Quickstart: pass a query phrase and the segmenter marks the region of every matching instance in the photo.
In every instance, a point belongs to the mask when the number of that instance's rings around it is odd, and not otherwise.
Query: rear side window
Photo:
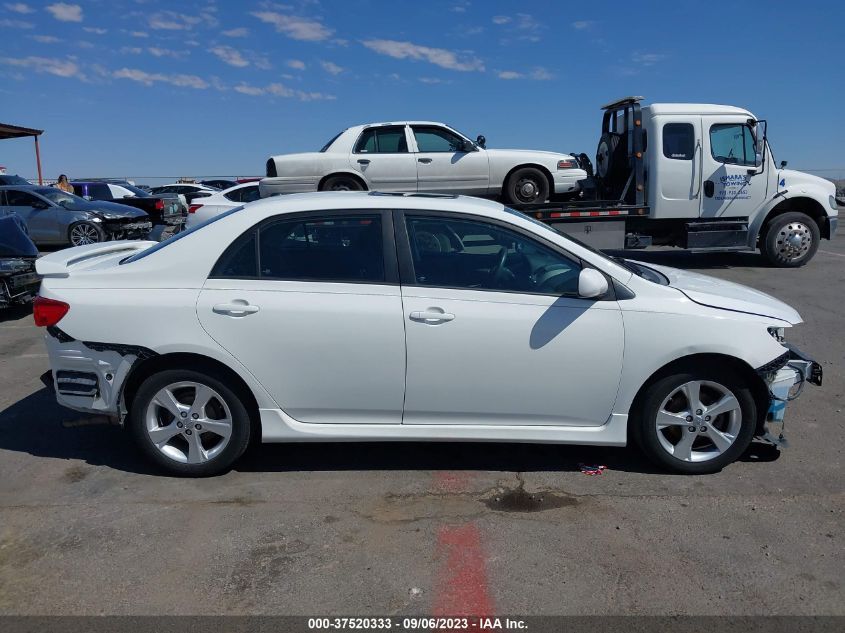
[[[223,195],[224,197],[233,202],[241,202],[246,203],[254,201],[260,198],[259,186],[256,185],[252,186],[244,187]]]
[[[663,152],[665,157],[677,160],[692,160],[694,156],[694,129],[692,124],[686,123],[670,123],[663,126]]]
[[[407,153],[408,149],[404,126],[383,126],[385,127],[370,128],[364,131],[361,135],[355,147],[355,153]]]
[[[8,206],[14,206],[27,207],[38,206],[39,204],[43,204],[43,201],[29,193],[16,190],[6,190],[6,197],[7,195],[6,204]]]
[[[223,254],[211,273],[212,278],[250,277],[281,280],[310,280],[347,283],[379,283],[385,280],[381,217],[376,215],[355,215],[351,216],[333,216],[323,219],[280,220],[265,224],[241,237]]]
[[[739,123],[732,124],[714,124],[710,129],[711,154],[715,160],[723,163],[750,166],[754,166],[756,162],[756,153],[754,137],[749,126]]]

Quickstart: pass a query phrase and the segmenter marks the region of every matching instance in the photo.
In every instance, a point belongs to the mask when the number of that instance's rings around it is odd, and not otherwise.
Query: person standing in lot
[[[63,191],[69,193],[73,193],[73,188],[70,184],[66,175],[62,173],[59,177],[57,182],[55,186]]]

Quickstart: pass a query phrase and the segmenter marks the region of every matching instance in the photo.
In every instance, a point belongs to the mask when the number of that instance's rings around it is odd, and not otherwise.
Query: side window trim
[[[399,276],[397,252],[394,237],[394,221],[392,211],[381,209],[353,209],[334,209],[319,211],[307,211],[278,214],[264,219],[250,227],[235,239],[221,254],[209,273],[208,279],[240,279],[269,282],[290,281],[294,282],[362,284],[369,285],[399,285]],[[384,262],[385,279],[379,282],[367,281],[316,279],[295,279],[287,280],[282,278],[264,277],[260,276],[260,230],[264,227],[279,221],[296,220],[306,221],[336,216],[348,217],[360,215],[380,216],[382,231],[382,254]],[[256,276],[224,276],[213,274],[219,263],[237,243],[242,244],[252,232],[259,232],[255,241],[256,255]]]
[[[688,122],[669,122],[664,124],[662,130],[663,156],[668,159],[673,160],[689,161],[693,160],[695,152],[695,128],[693,124]],[[667,154],[666,137],[666,132],[669,127],[678,128],[683,127],[687,129],[690,135],[692,152],[689,156],[678,156]]]
[[[577,264],[581,269],[595,267],[560,246],[522,228],[497,219],[477,216],[469,214],[410,209],[397,209],[395,213],[394,228],[399,264],[400,285],[424,288],[438,288],[464,291],[563,297],[577,299],[577,296],[567,294],[545,293],[479,288],[471,288],[448,286],[430,286],[417,283],[406,216],[440,218],[478,222],[484,222],[515,233],[525,238],[530,239]],[[607,299],[615,299],[614,293],[610,292]],[[605,274],[610,285],[613,280]]]

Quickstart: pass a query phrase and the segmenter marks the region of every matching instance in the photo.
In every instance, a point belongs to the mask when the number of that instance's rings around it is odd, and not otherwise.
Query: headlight
[[[767,328],[770,335],[777,340],[781,344],[785,343],[785,329],[782,327],[770,327]]]
[[[95,222],[102,222],[102,219],[98,217],[95,217],[90,219],[92,220],[90,221]]]

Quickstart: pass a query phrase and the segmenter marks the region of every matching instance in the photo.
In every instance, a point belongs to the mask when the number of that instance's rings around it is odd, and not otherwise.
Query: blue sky
[[[0,0],[0,121],[43,129],[42,160],[46,176],[121,176],[260,175],[270,154],[314,150],[348,125],[384,120],[429,119],[445,121],[472,136],[485,133],[489,147],[520,147],[594,153],[600,126],[599,105],[627,94],[645,95],[647,100],[725,103],[747,107],[767,121],[775,156],[798,168],[840,168],[845,177],[845,80],[842,29],[845,11],[841,2],[696,2],[602,2],[442,0],[381,2],[376,0],[206,1],[110,0],[48,2]],[[29,178],[36,173],[31,139],[0,142],[0,164]]]

